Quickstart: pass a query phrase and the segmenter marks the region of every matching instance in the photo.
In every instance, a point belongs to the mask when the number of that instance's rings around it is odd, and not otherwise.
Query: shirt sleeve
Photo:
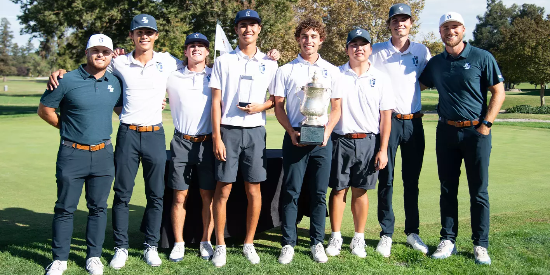
[[[424,69],[428,63],[431,58],[432,57],[430,52],[428,48],[423,45],[422,45],[424,48],[425,52],[425,56],[423,62],[423,64],[421,64],[421,67],[423,71]]]
[[[487,54],[486,63],[486,67],[484,71],[485,76],[484,76],[487,82],[488,86],[493,86],[504,81],[504,79],[501,72],[495,59],[491,54]]]
[[[120,95],[118,100],[115,105],[115,107],[122,107],[123,105],[123,86],[122,82],[119,77],[115,76],[119,83],[119,87]]]
[[[42,96],[40,100],[40,101],[44,106],[57,109],[59,106],[66,93],[66,91],[63,79],[61,79],[57,88],[53,90],[46,90]]]
[[[383,79],[383,87],[381,90],[380,110],[382,111],[387,110],[391,110],[396,108],[396,102],[391,81],[389,77],[385,76]]]
[[[220,89],[221,91],[222,84],[221,86],[222,74],[221,76],[222,71],[220,62],[221,58],[220,56],[215,62],[213,67],[212,70],[209,86],[211,88]]]
[[[433,75],[431,72],[431,68],[434,61],[434,59],[430,59],[426,65],[419,78],[419,82],[428,87],[434,87],[433,79]]]
[[[285,83],[286,78],[282,67],[279,67],[276,73],[274,81],[274,90],[273,95],[276,96],[283,97],[287,97]]]

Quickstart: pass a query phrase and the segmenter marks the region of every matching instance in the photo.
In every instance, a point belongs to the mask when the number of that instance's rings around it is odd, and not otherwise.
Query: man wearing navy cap
[[[56,89],[46,90],[41,99],[37,114],[47,122],[60,130],[61,141],[56,161],[57,199],[54,209],[52,247],[53,261],[46,269],[48,275],[60,275],[67,269],[73,226],[73,214],[77,208],[83,185],[85,185],[87,206],[89,210],[86,233],[86,270],[91,274],[103,274],[103,265],[100,259],[107,221],[107,200],[115,172],[113,150],[110,138],[112,131],[112,112],[116,105],[116,112],[120,113],[122,86],[119,78],[106,71],[112,59],[113,47],[111,39],[103,34],[91,35],[85,50],[87,62],[65,76]],[[55,113],[58,108],[61,114]]]
[[[210,83],[212,90],[212,135],[215,158],[215,175],[217,182],[214,200],[214,217],[217,246],[212,261],[217,268],[226,264],[226,247],[224,237],[226,221],[226,210],[227,200],[231,191],[232,183],[236,181],[238,170],[242,174],[248,199],[246,235],[243,248],[243,254],[253,264],[257,264],[261,261],[254,247],[253,242],[261,208],[261,200],[260,183],[266,180],[265,111],[273,106],[272,96],[266,101],[266,89],[272,94],[274,90],[274,78],[278,65],[256,47],[259,34],[262,28],[260,17],[256,11],[248,9],[237,12],[235,20],[235,31],[238,36],[238,47],[233,51],[218,58],[215,62]]]
[[[387,257],[391,256],[392,239],[394,231],[395,219],[392,202],[396,152],[400,146],[401,153],[404,207],[405,213],[405,228],[404,232],[407,236],[407,243],[414,249],[420,251],[424,254],[428,253],[428,248],[419,236],[419,212],[418,208],[419,178],[422,166],[425,146],[424,130],[422,122],[420,85],[417,80],[431,56],[428,49],[423,44],[412,42],[409,38],[409,32],[414,22],[409,5],[401,3],[393,5],[390,9],[387,25],[392,35],[389,41],[375,44],[370,60],[374,67],[386,73],[391,79],[396,102],[392,115],[391,132],[388,147],[388,166],[379,172],[378,199],[378,220],[381,227],[380,240],[376,249],[382,256]]]
[[[384,73],[374,68],[370,63],[368,59],[372,51],[370,34],[364,29],[358,28],[349,32],[346,46],[349,62],[339,67],[342,75],[340,79],[342,92],[342,114],[332,133],[332,162],[329,185],[332,189],[330,197],[330,217],[332,233],[326,252],[328,256],[337,256],[340,252],[343,240],[340,232],[346,201],[347,193],[351,186],[351,207],[354,221],[355,233],[350,245],[351,253],[361,258],[366,257],[364,234],[369,205],[367,191],[375,188],[379,171],[384,169],[388,160],[388,141],[391,129],[391,113],[395,105],[390,78]]]
[[[423,87],[435,87],[439,95],[438,111],[439,119],[436,135],[436,152],[441,191],[440,200],[441,226],[442,225],[440,242],[432,257],[438,259],[444,259],[456,253],[456,239],[458,232],[458,204],[457,197],[462,160],[464,160],[469,188],[471,223],[475,262],[479,264],[492,264],[487,251],[489,240],[489,224],[490,220],[488,188],[488,171],[491,148],[491,127],[500,109],[505,98],[503,79],[495,59],[489,52],[472,46],[462,40],[465,30],[463,17],[455,12],[448,12],[440,18],[439,31],[446,50],[430,60],[419,79]],[[488,90],[492,95],[487,107]]]
[[[169,257],[172,261],[180,261],[184,258],[185,246],[183,234],[186,212],[185,208],[189,186],[192,182],[192,174],[196,173],[202,199],[202,209],[203,235],[199,246],[200,254],[203,259],[210,259],[213,254],[213,250],[210,240],[214,227],[212,216],[212,201],[216,185],[213,173],[214,167],[214,160],[212,140],[211,111],[211,90],[208,86],[211,75],[211,68],[206,66],[209,43],[208,39],[201,33],[194,33],[187,36],[185,42],[185,55],[187,59],[187,66],[181,67],[170,75],[167,84],[167,90],[170,100],[170,105],[175,131],[170,146],[171,156],[169,176],[167,187],[174,189],[174,197],[172,207],[172,223],[175,240],[175,244]]]

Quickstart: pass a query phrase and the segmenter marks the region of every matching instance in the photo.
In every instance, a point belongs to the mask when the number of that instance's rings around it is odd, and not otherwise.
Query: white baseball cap
[[[103,34],[95,34],[91,36],[90,37],[87,44],[86,50],[93,47],[98,46],[103,46],[109,48],[112,52],[113,50],[113,44],[111,38]]]
[[[441,16],[439,23],[439,27],[440,27],[444,24],[451,21],[456,22],[458,22],[464,25],[464,20],[462,16],[459,13],[455,12],[448,12]]]

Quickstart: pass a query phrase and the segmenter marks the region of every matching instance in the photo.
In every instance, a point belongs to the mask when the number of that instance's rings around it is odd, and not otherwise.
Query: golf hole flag
[[[233,49],[230,44],[222,28],[219,24],[216,25],[215,46],[215,51],[220,51],[220,56],[226,53],[233,51]]]

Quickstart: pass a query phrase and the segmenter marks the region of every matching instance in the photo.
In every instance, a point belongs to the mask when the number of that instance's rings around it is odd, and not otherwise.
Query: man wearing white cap
[[[450,11],[441,17],[439,30],[446,50],[430,60],[419,79],[423,88],[434,87],[438,90],[439,96],[438,112],[439,118],[436,135],[436,152],[441,190],[440,201],[441,223],[441,241],[432,257],[439,259],[447,258],[456,252],[456,239],[458,231],[458,204],[457,197],[462,159],[464,159],[469,188],[472,237],[476,264],[490,264],[491,260],[487,252],[489,229],[488,167],[491,149],[491,127],[501,107],[505,97],[503,78],[494,57],[488,52],[472,46],[468,43],[462,41],[465,30],[462,15]],[[492,96],[487,107],[488,90]]]
[[[107,201],[115,172],[113,150],[110,138],[112,131],[112,112],[115,106],[122,106],[122,85],[119,79],[105,70],[112,60],[113,48],[111,39],[103,34],[97,34],[90,37],[86,50],[87,64],[81,65],[78,69],[66,74],[55,90],[46,90],[41,99],[37,114],[47,122],[60,130],[61,141],[56,161],[57,199],[54,209],[52,247],[53,261],[46,269],[48,275],[62,274],[67,268],[73,228],[73,214],[77,208],[83,185],[85,184],[87,206],[89,210],[86,233],[87,252],[86,269],[90,274],[103,274],[103,266],[100,259],[104,240],[107,220]],[[116,107],[116,112],[120,114],[120,107]],[[59,109],[60,115],[56,114],[55,109]]]
[[[391,126],[391,133],[388,145],[388,163],[386,169],[380,169],[378,189],[378,220],[381,227],[380,238],[376,250],[385,257],[389,257],[391,253],[392,242],[395,220],[392,203],[395,159],[399,146],[401,151],[404,208],[405,212],[405,227],[404,232],[407,236],[407,243],[414,249],[420,251],[424,254],[428,253],[428,248],[419,236],[419,212],[418,208],[419,184],[419,178],[422,166],[425,146],[424,130],[422,122],[420,85],[417,80],[431,56],[428,49],[423,44],[412,42],[409,38],[409,33],[414,21],[409,5],[401,3],[393,5],[390,9],[387,25],[393,35],[389,41],[373,44],[373,53],[370,59],[374,67],[388,74],[392,81],[393,92],[396,99],[396,105],[392,113]]]

